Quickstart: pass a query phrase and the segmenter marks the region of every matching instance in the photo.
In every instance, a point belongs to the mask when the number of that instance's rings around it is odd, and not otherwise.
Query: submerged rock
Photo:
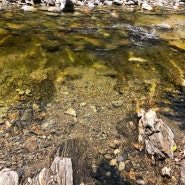
[[[143,110],[141,110],[139,114],[140,118],[138,128],[139,126],[139,135],[138,139],[140,143],[144,144],[146,152],[151,155],[154,156],[154,155],[161,159],[164,158],[168,157],[172,159],[173,159],[174,155],[173,151],[173,147],[176,146],[174,139],[174,135],[171,129],[160,119],[158,119],[156,114],[154,111],[150,110],[146,112]]]

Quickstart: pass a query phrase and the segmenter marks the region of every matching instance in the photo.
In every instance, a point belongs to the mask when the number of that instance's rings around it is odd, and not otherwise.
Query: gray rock
[[[23,114],[21,118],[21,122],[24,124],[30,124],[31,120],[32,122],[33,116],[33,110],[31,109],[26,109]]]
[[[138,116],[142,116],[141,117],[138,124],[139,134],[138,139],[140,143],[144,144],[146,152],[152,156],[157,155],[160,159],[168,157],[172,159],[173,159],[174,155],[173,151],[173,147],[176,146],[174,139],[174,135],[171,129],[160,119],[158,119],[156,114],[154,111],[150,110],[146,112],[143,110],[142,109],[138,115]]]
[[[165,167],[163,167],[161,171],[161,175],[163,176],[170,177],[171,179],[172,175],[171,172],[171,168]]]
[[[18,185],[19,179],[17,172],[11,170],[11,169],[6,168],[0,171],[0,185]]]

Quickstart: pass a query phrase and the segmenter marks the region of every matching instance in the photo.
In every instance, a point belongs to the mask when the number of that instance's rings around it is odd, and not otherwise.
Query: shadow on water
[[[181,86],[180,88],[179,86],[179,92],[177,93],[166,92],[165,95],[165,97],[168,101],[168,103],[160,102],[158,103],[169,110],[171,111],[161,111],[160,113],[165,116],[169,118],[169,119],[178,123],[179,127],[181,130],[185,130],[185,88]]]

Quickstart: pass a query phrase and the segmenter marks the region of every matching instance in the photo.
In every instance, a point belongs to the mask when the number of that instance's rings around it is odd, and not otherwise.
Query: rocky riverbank
[[[172,7],[176,10],[180,9],[181,5],[185,4],[185,0],[151,0],[153,1],[147,0],[1,0],[0,3],[0,10],[4,9],[15,8],[19,8],[24,11],[29,11],[34,12],[39,10],[43,10],[51,12],[55,12],[59,13],[64,12],[74,12],[76,8],[81,7],[86,7],[90,9],[92,9],[99,6],[118,6],[122,7],[126,6],[135,7],[139,7],[144,10],[152,10],[156,7]]]

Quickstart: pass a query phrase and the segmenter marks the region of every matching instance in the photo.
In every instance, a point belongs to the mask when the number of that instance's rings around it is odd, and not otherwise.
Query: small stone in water
[[[76,118],[77,114],[76,116],[76,112],[73,108],[69,108],[65,113],[71,115],[71,116],[75,116]]]
[[[113,107],[116,108],[123,106],[123,101],[113,101],[112,104]]]
[[[125,169],[125,163],[124,162],[120,162],[119,164],[118,171],[121,171]]]
[[[117,161],[116,159],[112,159],[111,161],[110,159],[109,165],[112,166],[118,166]]]
[[[120,151],[119,149],[115,149],[114,152],[115,155],[117,155],[121,152]]]
[[[117,140],[113,140],[115,141],[111,141],[109,144],[109,147],[115,149],[119,146],[119,141]]]

